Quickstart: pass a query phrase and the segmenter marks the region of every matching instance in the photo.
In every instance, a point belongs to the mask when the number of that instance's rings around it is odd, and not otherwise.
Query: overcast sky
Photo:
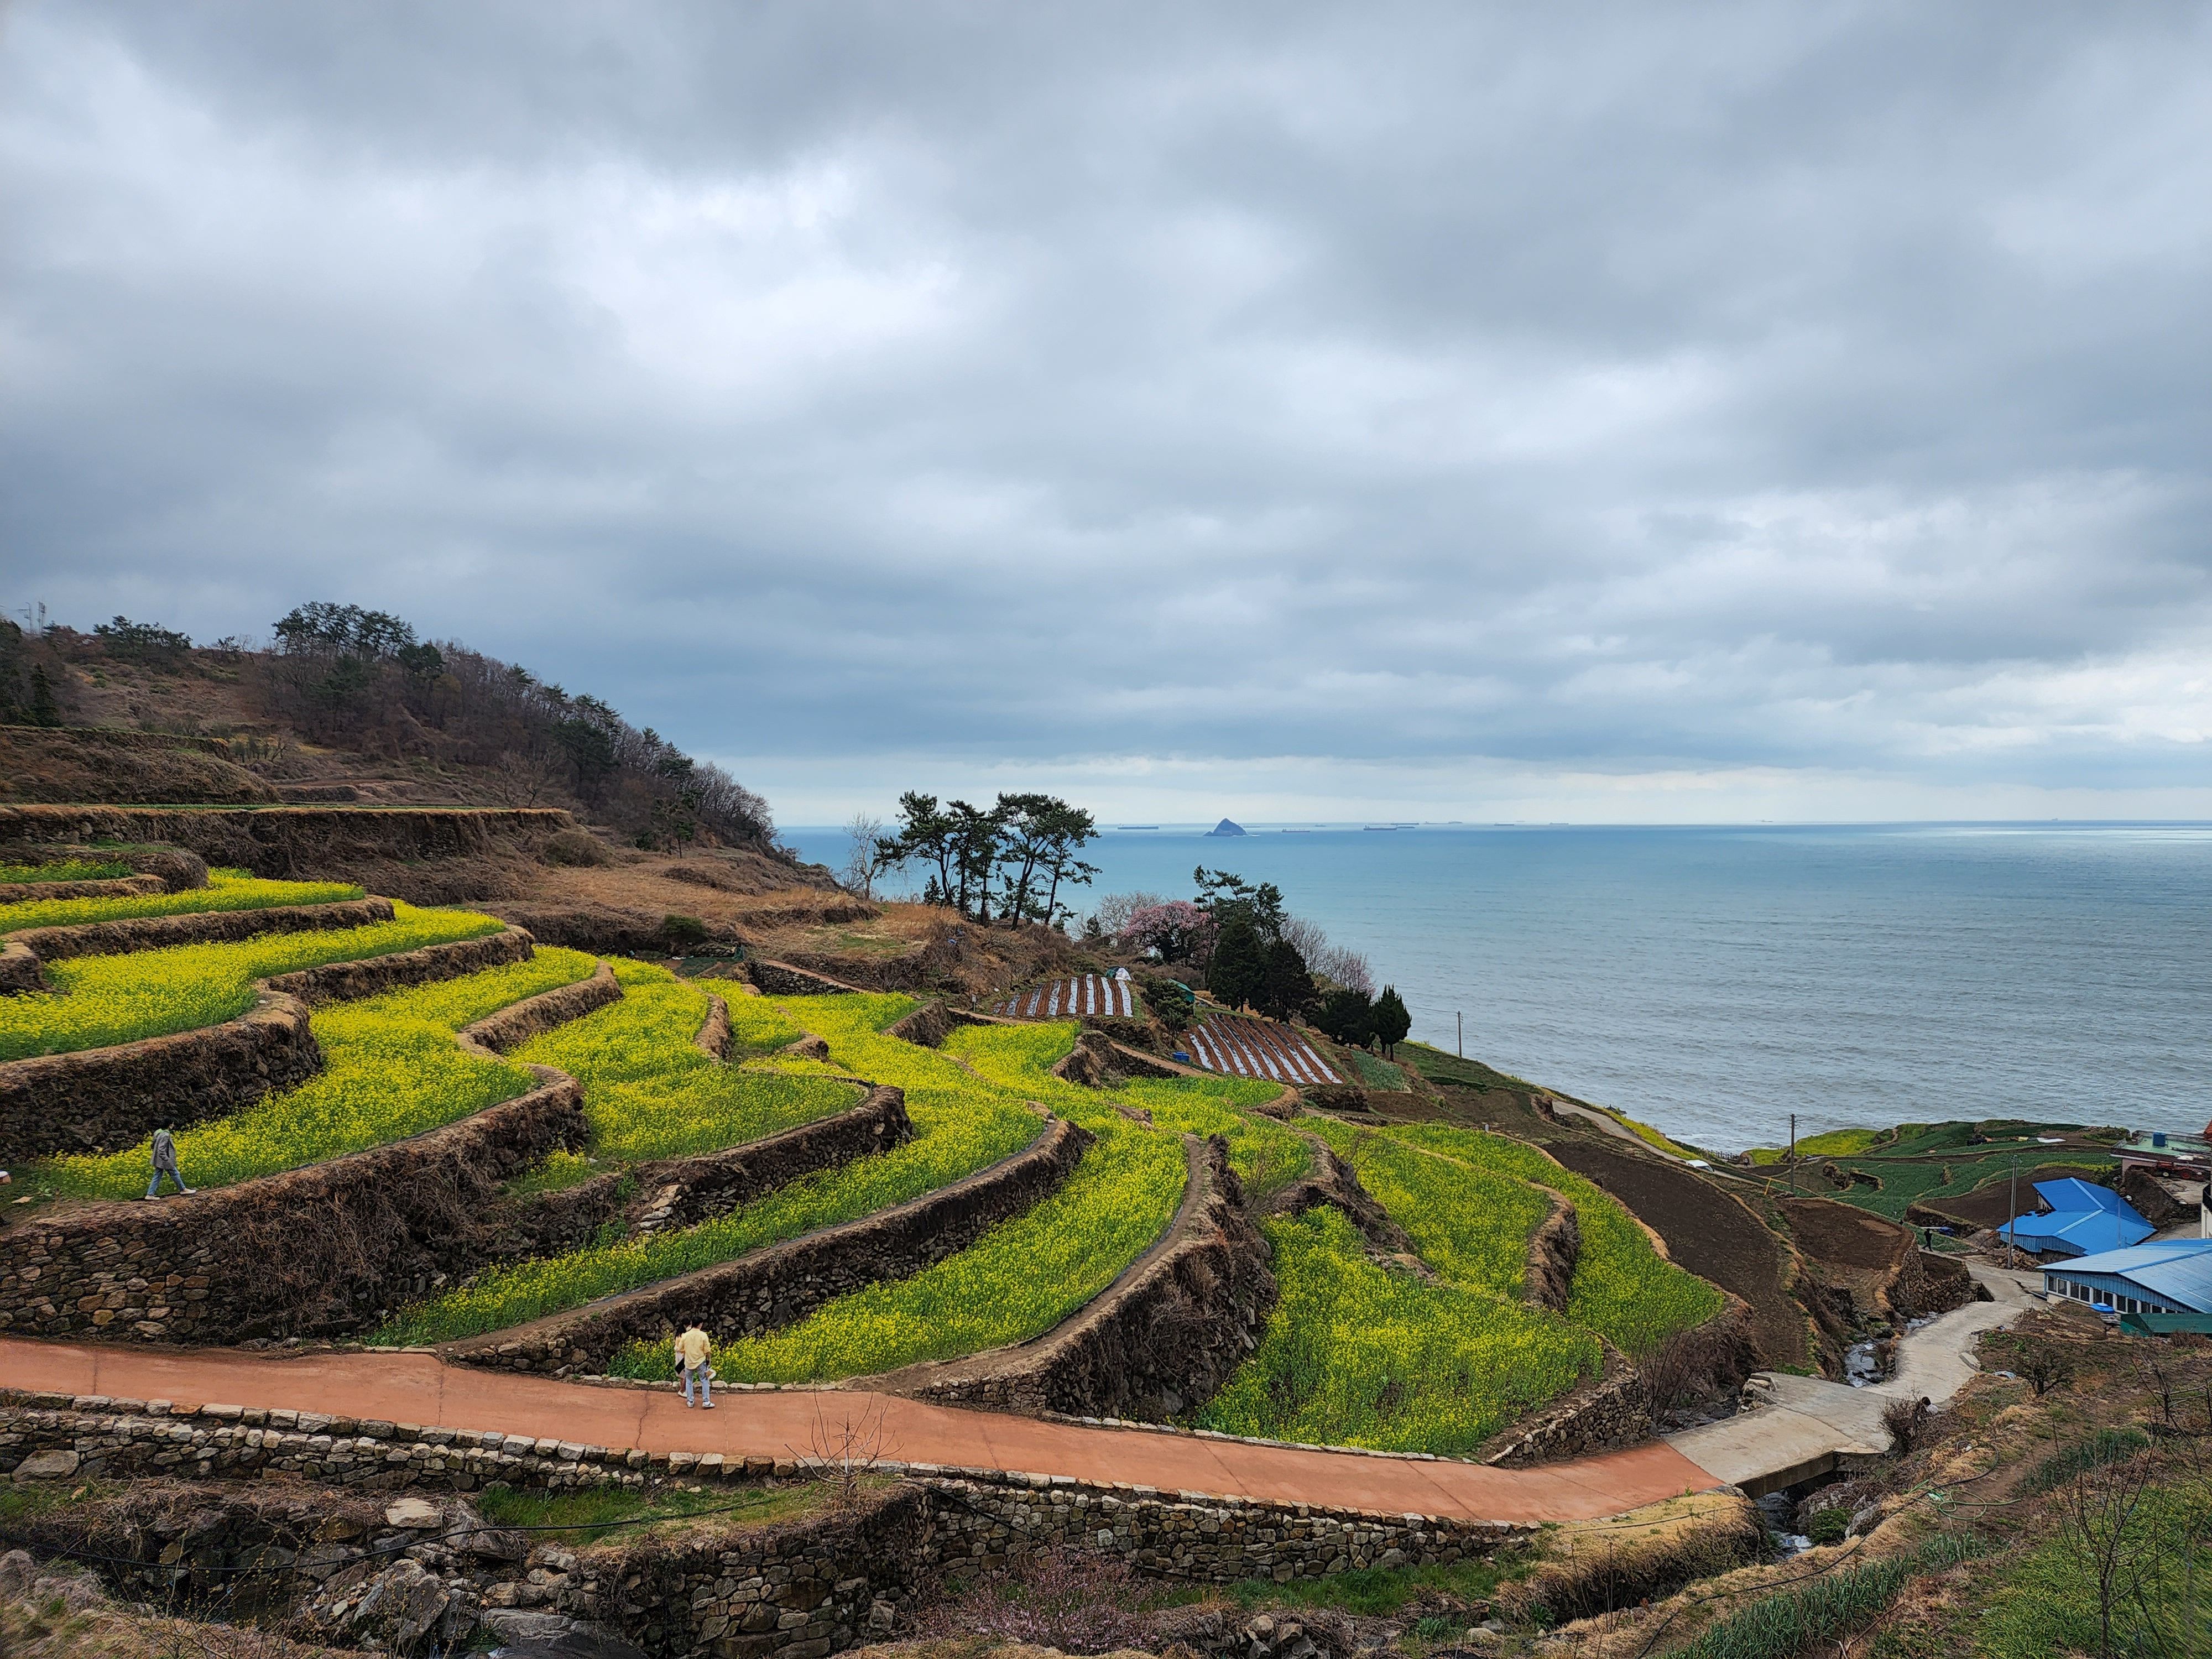
[[[1062,787],[1113,817],[1676,819],[2212,815],[2212,9],[2201,5],[1192,5],[143,3],[28,3],[0,12],[0,595],[83,627],[118,611],[210,637],[257,633],[301,599],[359,601],[526,665],[727,763],[796,824],[889,805],[898,788]]]

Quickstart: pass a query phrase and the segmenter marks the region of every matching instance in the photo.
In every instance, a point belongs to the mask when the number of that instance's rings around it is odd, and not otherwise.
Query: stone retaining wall
[[[8,935],[10,940],[26,946],[42,961],[51,962],[88,955],[121,954],[187,944],[234,941],[272,933],[347,928],[393,921],[392,900],[373,896],[318,905],[286,906],[124,919],[68,926],[27,929]]]
[[[0,995],[22,994],[44,990],[47,988],[40,970],[40,958],[27,947],[12,940],[0,940]]]
[[[46,901],[148,896],[169,890],[168,884],[155,875],[136,875],[129,877],[98,879],[0,883],[0,905]]]
[[[1119,1559],[1145,1576],[1218,1583],[1263,1577],[1281,1583],[1370,1567],[1438,1565],[1488,1555],[1532,1530],[1510,1524],[1205,1496],[1142,1486],[1090,1485],[1061,1476],[885,1462],[877,1472],[905,1478],[899,1486],[865,1498],[858,1514],[884,1516],[886,1553],[931,1577],[874,1578],[878,1595],[896,1584],[923,1589],[945,1568],[990,1569],[1042,1549],[1066,1549]],[[601,1448],[551,1439],[228,1407],[0,1391],[0,1470],[17,1481],[141,1478],[307,1480],[355,1492],[476,1492],[489,1485],[559,1490],[646,1486],[666,1480],[696,1485],[817,1472],[818,1462]],[[746,1574],[718,1574],[711,1589],[684,1566],[680,1599],[660,1589],[659,1607],[691,1610],[684,1624],[662,1625],[655,1653],[706,1652],[763,1598]],[[591,1600],[625,1583],[629,1573],[581,1575],[561,1611],[603,1619],[636,1638],[654,1627],[653,1596]],[[707,1547],[714,1559],[787,1541],[795,1528],[731,1537],[674,1538],[647,1547],[678,1562],[687,1547]],[[579,1556],[624,1558],[629,1551],[605,1545]],[[863,1555],[833,1547],[830,1559],[857,1565]],[[808,1528],[834,1539],[838,1520]]]
[[[592,1243],[609,1222],[620,1218],[629,1233],[690,1226],[713,1218],[802,1176],[889,1150],[911,1139],[915,1132],[903,1104],[903,1091],[885,1085],[851,1109],[725,1151],[688,1158],[657,1160],[599,1176],[568,1189],[534,1195],[502,1210],[500,1260],[562,1254]]]
[[[611,965],[602,961],[587,978],[515,1002],[464,1029],[458,1036],[464,1047],[474,1046],[495,1054],[503,1054],[534,1037],[622,999],[623,992]]]
[[[1294,1217],[1316,1207],[1334,1207],[1343,1213],[1375,1248],[1390,1254],[1413,1254],[1413,1246],[1409,1237],[1364,1187],[1353,1168],[1316,1135],[1301,1133],[1308,1146],[1310,1160],[1307,1174],[1273,1195],[1265,1207],[1269,1215]]]
[[[746,979],[764,994],[795,996],[855,993],[858,988],[828,975],[769,959],[749,957],[742,966]]]
[[[1093,1137],[1064,1120],[1054,1120],[1030,1148],[979,1173],[873,1215],[751,1252],[744,1256],[526,1326],[450,1346],[449,1357],[474,1365],[561,1375],[602,1373],[611,1357],[634,1341],[658,1341],[695,1322],[721,1344],[793,1323],[826,1302],[882,1280],[908,1277],[967,1247],[997,1224],[1027,1211],[1065,1182]]]
[[[892,1385],[917,1397],[1025,1413],[1163,1421],[1212,1396],[1255,1346],[1278,1294],[1266,1243],[1247,1217],[1225,1140],[1218,1136],[1194,1149],[1188,1192],[1167,1240],[1099,1297],[1042,1338],[997,1353],[902,1373]]]
[[[98,1203],[0,1232],[0,1332],[50,1337],[98,1335],[126,1341],[234,1343],[246,1338],[343,1332],[359,1328],[427,1286],[431,1278],[482,1255],[499,1186],[556,1150],[581,1148],[587,1134],[580,1086],[560,1073],[539,1067],[540,1085],[521,1097],[434,1131],[315,1165],[161,1203]]]
[[[247,1013],[217,1025],[106,1048],[0,1062],[0,1146],[10,1160],[114,1151],[135,1146],[164,1119],[182,1126],[228,1115],[276,1091],[295,1087],[319,1072],[324,1061],[304,1004],[294,996],[263,990]]]
[[[547,809],[431,807],[360,808],[267,805],[252,810],[26,805],[0,807],[0,842],[85,842],[106,837],[133,842],[161,842],[187,849],[211,864],[246,868],[259,876],[282,878],[342,867],[367,860],[406,863],[483,857],[537,846],[555,833],[576,827],[567,811]]]
[[[715,1061],[727,1063],[734,1041],[726,1000],[719,995],[709,995],[708,1013],[694,1041],[694,1046]]]
[[[436,982],[531,959],[535,950],[529,933],[508,927],[496,933],[377,957],[330,963],[272,976],[263,982],[269,989],[295,996],[311,1007],[333,1001],[360,1000],[399,988]]]

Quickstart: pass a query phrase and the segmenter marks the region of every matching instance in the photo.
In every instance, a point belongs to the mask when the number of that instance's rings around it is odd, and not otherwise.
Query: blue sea
[[[1091,894],[1139,889],[1187,898],[1198,863],[1279,884],[1291,908],[1364,954],[1407,1000],[1418,1038],[1465,1053],[1501,1069],[1638,1116],[1701,1146],[1730,1151],[1781,1139],[1795,1111],[1801,1131],[1907,1120],[2012,1115],[2195,1132],[2212,1118],[2212,825],[1997,823],[1825,827],[1348,827],[1213,838],[1199,826],[1107,831],[1085,855],[1103,869]],[[842,864],[840,832],[803,829],[787,836],[808,858]]]

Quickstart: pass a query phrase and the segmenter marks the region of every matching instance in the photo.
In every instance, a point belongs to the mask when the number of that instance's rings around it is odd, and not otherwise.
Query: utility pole
[[[2008,1266],[2017,1269],[2017,1255],[2016,1222],[2018,1214],[2017,1194],[2017,1154],[2010,1158],[2010,1204],[2008,1225]]]
[[[1464,1059],[1464,1020],[1463,1011],[1455,1015],[1458,1027],[1458,1036],[1456,1049],[1459,1057]]]
[[[1796,1115],[1794,1112],[1790,1115],[1790,1145],[1788,1160],[1790,1189],[1793,1197],[1796,1194],[1796,1168],[1797,1156],[1796,1146]]]

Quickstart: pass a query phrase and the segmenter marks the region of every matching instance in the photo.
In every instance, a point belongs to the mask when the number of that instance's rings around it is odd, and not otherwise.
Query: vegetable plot
[[[1261,1078],[1295,1085],[1334,1083],[1339,1080],[1334,1072],[1305,1037],[1292,1027],[1269,1020],[1216,1013],[1189,1031],[1183,1040],[1195,1063],[1203,1069],[1247,1078]]]
[[[1093,974],[1058,980],[1028,990],[997,1005],[994,1012],[1002,1017],[1033,1020],[1054,1020],[1069,1018],[1140,1018],[1133,989],[1128,980]]]

